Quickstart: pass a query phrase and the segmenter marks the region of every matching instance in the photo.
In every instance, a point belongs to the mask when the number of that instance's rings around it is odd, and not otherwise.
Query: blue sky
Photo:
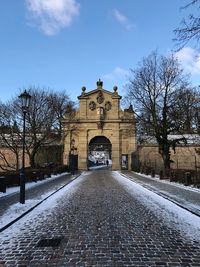
[[[85,85],[88,91],[96,88],[96,82],[100,77],[104,82],[104,88],[112,91],[113,85],[118,85],[120,94],[123,94],[123,86],[127,80],[130,68],[135,68],[140,60],[148,55],[156,48],[160,54],[166,55],[174,48],[173,37],[173,30],[178,26],[181,19],[189,11],[180,11],[180,7],[187,3],[187,0],[80,0],[1,0],[0,33],[0,100],[6,101],[19,94],[19,90],[31,86],[38,86],[42,88],[50,88],[57,91],[65,90],[74,101],[81,92],[81,87]],[[188,45],[177,54],[185,70],[191,74],[191,80],[194,85],[200,84],[200,56],[193,46]]]

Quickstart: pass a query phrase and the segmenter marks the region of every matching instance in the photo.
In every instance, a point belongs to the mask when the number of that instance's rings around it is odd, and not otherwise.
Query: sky
[[[97,80],[100,78],[104,83],[103,87],[111,91],[116,84],[120,94],[125,94],[124,86],[130,77],[130,69],[135,69],[142,58],[147,56],[156,49],[161,55],[168,55],[175,47],[173,30],[178,27],[181,20],[189,11],[179,9],[189,1],[187,0],[93,0],[1,0],[0,33],[0,101],[5,102],[18,95],[23,90],[31,86],[53,89],[58,92],[65,90],[74,102],[81,93],[81,87],[85,86],[88,91],[95,89]],[[189,44],[178,52],[177,56],[185,71],[191,75],[191,82],[195,86],[200,84],[200,55],[193,44]]]

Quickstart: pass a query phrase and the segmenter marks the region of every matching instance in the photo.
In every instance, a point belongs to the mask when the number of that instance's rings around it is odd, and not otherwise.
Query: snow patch
[[[22,232],[22,231],[26,231],[26,227],[22,228],[25,223],[27,225],[31,220],[31,226],[33,227],[40,222],[40,218],[43,222],[47,216],[47,215],[52,212],[50,211],[58,205],[58,201],[62,198],[62,196],[67,195],[68,199],[74,194],[79,187],[80,184],[84,178],[85,174],[83,174],[60,190],[50,197],[29,213],[7,229],[2,232],[1,235],[1,240],[3,240],[2,238],[11,240],[14,235],[15,235]],[[29,209],[36,205],[36,204],[49,195],[55,191],[53,191],[46,194],[42,195],[40,200],[36,199],[31,200],[27,200],[25,204],[21,205],[23,204],[18,203],[11,206],[8,210],[2,217],[2,221],[0,225],[1,227],[6,224],[18,217]],[[23,228],[23,230],[20,229]]]
[[[92,170],[99,169],[104,169],[108,167],[105,165],[99,165],[97,166],[93,166],[88,169]],[[110,166],[111,165],[107,166],[110,167]]]
[[[196,192],[200,193],[200,188],[197,188],[192,185],[188,186],[186,186],[183,184],[176,182],[170,182],[170,181],[165,179],[161,180],[160,179],[159,175],[157,175],[153,178],[151,175],[147,175],[139,173],[137,173],[135,174],[142,176],[140,177],[145,177],[147,178],[155,181],[155,180],[160,183],[164,183],[172,185],[179,188],[183,188],[185,190]],[[134,177],[133,178],[134,180]]]
[[[41,185],[42,184],[49,182],[50,180],[54,180],[60,177],[61,176],[69,174],[70,173],[66,172],[61,174],[55,175],[51,175],[51,178],[47,178],[44,180],[40,180],[42,181],[38,180],[35,184],[35,182],[30,182],[25,184],[26,189],[28,189],[36,187]],[[20,186],[15,186],[13,187],[7,187],[6,189],[6,193],[4,193],[0,192],[0,198],[2,198],[15,193],[20,191]]]
[[[199,217],[180,207],[175,204],[164,198],[136,183],[125,178],[119,173],[117,171],[112,173],[114,177],[125,189],[127,191],[140,201],[146,206],[153,211],[154,214],[159,217],[162,216],[163,220],[169,228],[173,228],[177,229],[184,238],[186,237],[190,240],[195,241],[193,240],[200,242],[200,219]]]

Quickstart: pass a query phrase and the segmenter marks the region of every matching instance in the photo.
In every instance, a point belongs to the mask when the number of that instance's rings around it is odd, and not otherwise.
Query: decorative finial
[[[84,94],[86,90],[86,87],[84,85],[82,88],[82,94]]]
[[[97,80],[97,86],[98,88],[102,88],[103,86],[103,81],[101,81],[100,78],[98,82]]]
[[[133,112],[133,107],[131,103],[130,102],[129,111],[132,112]]]
[[[117,92],[118,88],[116,85],[113,87],[114,92]]]

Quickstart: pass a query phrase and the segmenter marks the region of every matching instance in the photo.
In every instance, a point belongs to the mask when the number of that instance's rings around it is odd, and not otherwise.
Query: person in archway
[[[106,161],[107,168],[109,164],[108,158]]]

